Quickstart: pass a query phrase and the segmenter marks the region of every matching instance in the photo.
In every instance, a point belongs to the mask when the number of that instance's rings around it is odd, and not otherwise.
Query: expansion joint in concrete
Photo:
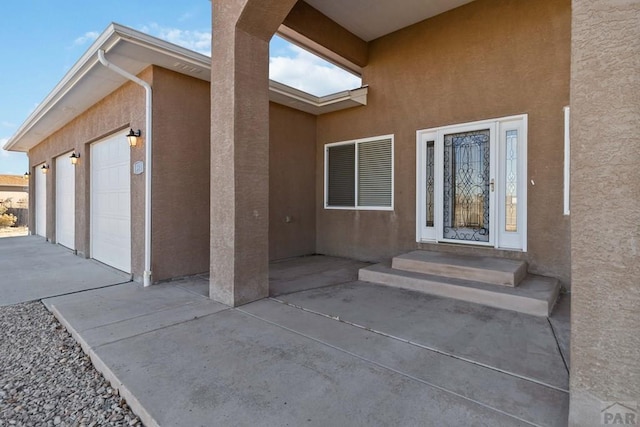
[[[396,336],[361,325],[342,319],[338,316],[333,316],[315,311],[275,298],[271,297],[270,300],[316,315],[330,319],[386,337],[395,340],[426,350],[479,366],[527,381],[531,382],[562,392],[569,393],[569,390],[565,389],[525,376],[470,359],[463,357],[432,347],[420,343]]]
[[[240,312],[256,319],[318,343],[356,358],[360,360],[378,367],[392,372],[408,379],[436,389],[448,394],[455,396],[483,407],[487,409],[509,417],[523,423],[537,427],[538,425],[531,422],[488,405],[433,383],[429,382],[387,365],[383,364],[336,346],[324,341],[297,331],[250,313],[241,309],[235,308]],[[331,319],[341,321],[336,317],[329,316],[314,312],[273,298],[268,298],[274,301],[314,314],[318,314]],[[341,322],[375,333],[373,330],[343,321]],[[385,336],[392,338],[386,334]]]
[[[86,288],[81,290],[75,291],[48,296],[41,298],[35,299],[31,301],[24,301],[27,302],[42,301],[48,299],[66,296],[82,293],[87,292]],[[100,287],[91,288],[91,290],[97,290],[126,284],[132,282],[131,280],[127,280],[127,281],[100,286]],[[48,310],[51,311],[47,305],[43,301],[43,303]]]
[[[199,319],[225,312],[232,308],[227,308],[216,312],[193,317],[180,321],[175,322],[168,325],[162,325],[155,328],[149,329],[142,332],[136,334],[132,334],[112,341],[105,342],[94,347],[91,349],[96,349],[106,345],[110,345],[116,343],[134,338],[148,334],[160,330],[177,326],[186,323]],[[147,314],[127,319],[122,322],[127,321],[133,319],[146,316]],[[172,307],[165,310],[160,310],[155,313],[171,310],[177,307]],[[89,330],[94,329],[98,329],[108,325],[102,325],[99,327],[88,329]],[[114,323],[120,323],[119,321]]]

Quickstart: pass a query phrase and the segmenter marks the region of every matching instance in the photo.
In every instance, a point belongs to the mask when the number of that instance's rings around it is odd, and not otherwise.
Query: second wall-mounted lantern
[[[48,171],[50,167],[45,163],[44,163],[41,168],[41,172],[44,174],[46,174]]]
[[[79,157],[80,159],[80,153],[78,152],[77,154],[74,150],[70,156],[70,158],[71,164],[76,165],[78,162]]]
[[[135,131],[131,128],[128,134],[127,133],[127,137],[130,147],[134,147],[137,145],[139,137],[141,136],[141,131],[139,130]]]
[[[28,171],[24,173],[24,179],[28,179],[30,177],[31,173],[32,172]]]

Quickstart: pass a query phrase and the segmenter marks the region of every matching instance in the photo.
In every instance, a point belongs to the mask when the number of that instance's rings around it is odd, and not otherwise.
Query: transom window
[[[393,135],[382,136],[329,144],[325,144],[325,209],[358,209],[381,210],[393,210]]]

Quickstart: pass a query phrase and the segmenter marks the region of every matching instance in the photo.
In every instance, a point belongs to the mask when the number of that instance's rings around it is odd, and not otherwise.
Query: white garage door
[[[126,137],[126,133],[119,133],[91,145],[91,160],[90,164],[91,172],[91,257],[125,272],[131,273],[131,220],[130,197],[130,150]]]
[[[56,182],[56,239],[57,243],[71,249],[75,249],[75,166],[72,165],[69,158],[71,152],[56,158],[55,162]]]
[[[45,164],[37,165],[34,171],[35,179],[35,233],[46,238],[46,179],[47,175],[42,173],[42,166]]]

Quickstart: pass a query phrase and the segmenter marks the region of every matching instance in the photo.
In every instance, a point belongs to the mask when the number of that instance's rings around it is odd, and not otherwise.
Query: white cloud
[[[329,63],[309,52],[295,45],[289,45],[290,55],[282,54],[270,58],[269,77],[271,79],[311,94],[322,96],[350,89],[360,87],[361,83],[360,78]]]
[[[85,44],[88,42],[92,42],[97,39],[97,37],[101,34],[98,32],[94,31],[90,31],[88,32],[87,32],[83,35],[75,39],[73,43],[73,46],[80,46]]]
[[[211,55],[211,31],[185,30],[168,27],[163,27],[153,22],[152,24],[142,27],[141,31],[149,34],[164,40],[186,48],[208,56]]]
[[[183,22],[191,19],[194,15],[194,14],[190,12],[187,12],[183,14],[178,19],[179,22]]]

